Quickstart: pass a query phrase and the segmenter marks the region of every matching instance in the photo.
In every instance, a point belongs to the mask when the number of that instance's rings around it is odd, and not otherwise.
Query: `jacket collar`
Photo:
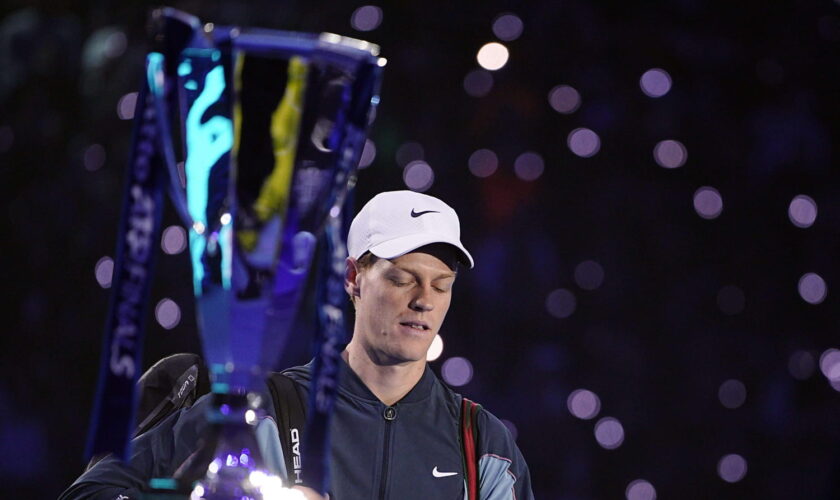
[[[339,391],[350,397],[367,401],[383,404],[371,391],[351,368],[342,357],[340,363],[340,372]],[[433,386],[436,380],[436,377],[427,363],[420,379],[416,385],[399,401],[396,404],[408,403],[421,401],[429,397]]]

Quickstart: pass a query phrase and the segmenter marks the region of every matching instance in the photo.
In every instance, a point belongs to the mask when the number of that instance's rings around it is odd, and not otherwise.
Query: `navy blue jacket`
[[[388,421],[384,416],[387,406],[377,399],[349,367],[342,361],[339,392],[332,425],[330,500],[393,499],[397,500],[430,499],[460,500],[466,498],[464,469],[459,441],[459,421],[461,397],[442,384],[428,366],[417,385],[393,407],[396,417]],[[150,477],[170,477],[196,448],[196,442],[207,424],[204,415],[210,399],[204,396],[192,407],[173,414],[152,429],[134,440],[130,465],[112,457],[105,458],[81,476],[59,499],[72,499],[135,499]],[[480,495],[481,500],[533,500],[528,468],[509,431],[495,416],[482,409],[477,416]],[[257,437],[266,465],[280,476],[287,476],[272,404],[268,406],[269,414],[257,424]],[[283,372],[307,390],[310,378],[310,364]]]

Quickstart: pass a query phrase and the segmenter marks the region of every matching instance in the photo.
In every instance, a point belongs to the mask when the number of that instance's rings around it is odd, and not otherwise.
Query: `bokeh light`
[[[570,291],[566,289],[557,289],[548,294],[546,301],[546,309],[551,315],[557,318],[567,318],[575,311],[577,303],[575,295]]]
[[[544,162],[541,156],[534,152],[529,151],[521,154],[516,159],[514,163],[514,171],[518,178],[527,181],[533,181],[539,178],[544,173]]]
[[[380,7],[372,5],[365,5],[356,9],[351,16],[350,24],[355,30],[364,32],[371,31],[379,27],[383,19],[383,13]]]
[[[135,111],[138,92],[131,92],[122,96],[119,100],[117,106],[117,115],[122,120],[129,120],[134,118]]]
[[[840,350],[831,348],[822,353],[819,360],[820,370],[827,379],[832,382],[840,382]]]
[[[425,162],[421,160],[411,161],[404,169],[403,174],[403,179],[407,187],[413,191],[424,192],[430,188],[434,181],[434,173],[431,167]]]
[[[812,376],[816,367],[816,361],[814,356],[811,352],[804,350],[798,350],[791,355],[788,362],[788,369],[791,375],[798,380],[806,380]]]
[[[493,32],[498,39],[505,41],[510,41],[515,40],[521,36],[524,26],[522,21],[517,15],[510,13],[505,13],[498,16],[494,21],[492,27]]]
[[[693,199],[693,204],[696,211],[699,216],[706,219],[712,219],[716,218],[722,213],[723,207],[723,201],[721,195],[715,188],[708,186],[700,187],[694,194]]]
[[[820,275],[810,272],[803,275],[798,282],[798,290],[802,299],[811,304],[817,305],[823,302],[827,295],[827,285],[823,278]]]
[[[724,381],[719,388],[718,395],[720,401],[723,406],[729,409],[736,409],[743,405],[746,399],[746,387],[742,382],[736,379],[732,379]]]
[[[173,255],[178,254],[185,250],[187,245],[187,237],[186,230],[182,227],[175,224],[164,229],[161,238],[161,248],[166,254]]]
[[[165,298],[158,302],[155,308],[155,317],[157,321],[163,328],[168,330],[174,328],[179,324],[181,317],[180,307],[172,300],[168,298]]]
[[[585,420],[591,419],[597,416],[600,411],[601,405],[599,397],[594,392],[584,389],[576,389],[567,397],[567,407],[570,413],[577,418]]]
[[[626,500],[656,500],[656,493],[655,489],[651,483],[642,479],[637,479],[630,482],[625,491]]]
[[[725,314],[730,316],[739,314],[744,310],[745,304],[745,296],[743,291],[738,287],[734,285],[726,285],[720,289],[717,295],[717,304],[720,310]]]
[[[741,455],[735,454],[728,454],[721,458],[718,464],[718,474],[725,482],[734,483],[740,481],[747,474],[747,462]]]
[[[592,260],[585,260],[577,265],[574,270],[574,279],[577,285],[582,289],[590,291],[598,288],[602,285],[604,277],[604,271],[600,264]]]
[[[468,166],[471,173],[477,177],[481,178],[485,178],[495,173],[498,167],[498,160],[497,156],[492,150],[486,149],[479,149],[472,153],[468,161]]]
[[[370,139],[366,139],[364,147],[360,158],[359,167],[361,169],[367,168],[372,164],[375,159],[376,155],[376,150],[375,143]]]
[[[551,107],[556,111],[563,114],[570,114],[579,109],[581,102],[581,98],[579,92],[569,85],[557,85],[551,89],[548,95],[548,100]]]
[[[578,128],[569,133],[567,140],[567,144],[571,151],[578,156],[586,158],[594,156],[600,149],[600,138],[595,132],[587,128]]]
[[[596,440],[601,447],[611,450],[620,447],[624,440],[624,431],[623,427],[619,421],[612,417],[603,417],[595,425],[594,432]]]
[[[654,98],[662,97],[670,91],[672,84],[672,80],[669,74],[664,70],[660,68],[654,68],[645,72],[640,79],[640,86],[643,93],[648,96]]]
[[[95,279],[102,288],[111,288],[114,266],[114,260],[110,257],[106,256],[99,259],[95,265]]]
[[[481,47],[476,56],[478,62],[481,67],[487,70],[492,71],[498,70],[505,66],[509,58],[509,51],[505,46],[497,42],[490,42]]]
[[[657,164],[664,168],[672,169],[680,167],[684,165],[687,159],[687,151],[685,147],[681,142],[674,140],[663,140],[655,145],[653,155]]]
[[[484,97],[492,90],[494,82],[492,74],[488,71],[481,69],[477,69],[470,72],[464,77],[463,86],[467,94],[473,97]]]
[[[465,385],[470,382],[473,376],[473,369],[472,365],[466,358],[460,357],[453,357],[446,360],[441,367],[441,373],[442,377],[446,383],[454,387],[459,387]]]
[[[790,203],[788,210],[788,215],[791,222],[796,226],[800,228],[807,228],[812,226],[816,219],[818,211],[816,202],[810,197],[806,195],[796,195]]]
[[[93,144],[85,149],[83,161],[85,169],[89,171],[95,171],[101,168],[105,164],[106,158],[106,153],[104,147],[99,144]]]
[[[427,361],[434,361],[439,358],[443,351],[444,345],[442,337],[437,333],[430,346],[427,351],[426,358]]]
[[[397,149],[395,155],[395,159],[398,165],[402,167],[406,166],[409,163],[416,160],[423,160],[425,154],[424,149],[420,143],[412,141],[408,141],[400,145]]]

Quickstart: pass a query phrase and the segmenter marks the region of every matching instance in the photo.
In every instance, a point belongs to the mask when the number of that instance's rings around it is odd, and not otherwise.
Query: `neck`
[[[390,406],[402,399],[420,380],[425,370],[425,361],[386,365],[378,364],[359,346],[351,341],[341,356],[370,391],[383,403]]]

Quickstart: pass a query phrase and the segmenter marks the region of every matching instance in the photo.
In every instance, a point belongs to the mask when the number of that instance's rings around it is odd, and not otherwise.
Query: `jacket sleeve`
[[[156,477],[171,477],[174,472],[197,448],[198,439],[206,425],[205,411],[210,403],[209,395],[204,395],[191,408],[183,409],[168,416],[153,428],[133,440],[131,446],[132,451],[128,464],[113,456],[108,456],[83,473],[70,487],[61,494],[58,500],[84,499],[101,500],[132,500],[140,498],[139,492],[143,490],[149,479]]]
[[[502,422],[488,411],[483,409],[478,415],[479,443],[477,451],[479,455],[479,480],[480,500],[534,500],[528,467],[510,432]]]

